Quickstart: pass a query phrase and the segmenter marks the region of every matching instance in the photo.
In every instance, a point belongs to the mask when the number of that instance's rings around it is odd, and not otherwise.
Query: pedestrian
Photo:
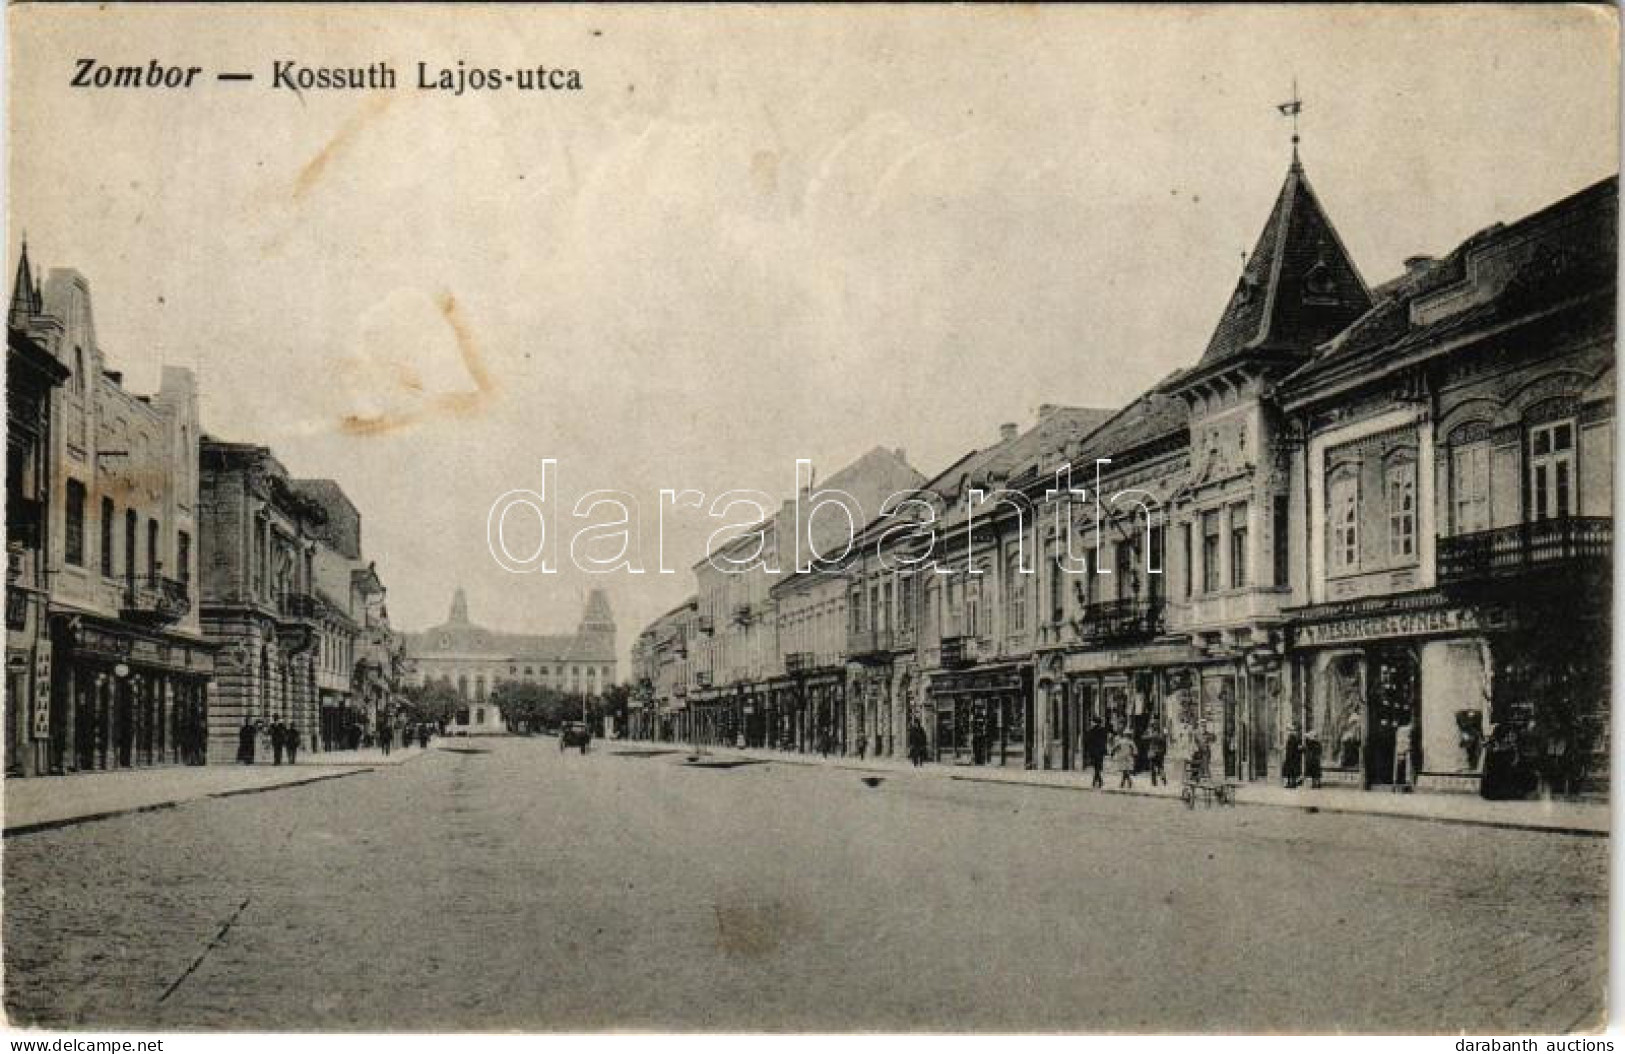
[[[1133,737],[1125,728],[1113,741],[1111,749],[1112,760],[1120,775],[1118,789],[1132,789],[1132,779],[1137,753]]]
[[[926,732],[922,725],[917,720],[912,722],[908,731],[908,752],[910,760],[915,767],[920,767],[926,758],[928,747],[928,740]]]
[[[289,724],[285,732],[285,742],[288,764],[295,764],[299,748],[301,744],[301,734],[296,724]]]
[[[1147,736],[1145,742],[1145,753],[1152,786],[1167,785],[1167,779],[1165,771],[1165,761],[1167,749],[1167,738],[1160,728],[1153,727]]]
[[[1283,786],[1289,789],[1297,788],[1301,782],[1302,758],[1302,738],[1296,726],[1289,726],[1285,742],[1282,770]]]
[[[246,718],[239,732],[239,745],[237,759],[240,764],[254,765],[257,734],[257,729],[252,721]]]
[[[1413,724],[1408,720],[1395,730],[1394,761],[1392,791],[1409,793],[1415,781],[1412,763],[1413,753]]]
[[[280,718],[272,722],[270,729],[270,737],[274,760],[273,765],[282,765],[286,744],[286,727]]]
[[[386,721],[379,724],[378,739],[381,750],[384,756],[390,755],[393,738],[393,730],[390,724]]]
[[[1097,718],[1091,724],[1084,737],[1084,747],[1087,763],[1093,770],[1091,785],[1094,788],[1103,788],[1102,772],[1109,744],[1109,732]]]

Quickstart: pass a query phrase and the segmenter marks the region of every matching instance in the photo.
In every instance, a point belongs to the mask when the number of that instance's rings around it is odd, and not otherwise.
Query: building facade
[[[1115,413],[1047,406],[1026,434],[1006,425],[995,445],[967,454],[865,530],[836,566],[764,580],[697,563],[696,740],[880,756],[899,753],[917,722],[937,761],[1081,769],[1091,727],[1166,745],[1169,770],[1201,753],[1215,777],[1241,782],[1283,779],[1289,758],[1315,758],[1324,782],[1492,793],[1484,774],[1494,744],[1516,757],[1525,782],[1565,794],[1607,788],[1617,180],[1612,178],[1513,224],[1489,227],[1440,260],[1414,258],[1401,278],[1369,288],[1296,157],[1206,347],[1194,361]],[[735,539],[722,556],[782,551],[785,529],[773,520]]]
[[[63,770],[64,760],[52,747],[52,654],[49,630],[47,557],[49,552],[50,464],[52,391],[68,378],[68,369],[28,333],[30,319],[43,313],[42,293],[33,277],[24,244],[8,316],[7,400],[8,404],[6,638],[6,775],[29,776]]]
[[[121,373],[111,369],[96,333],[89,282],[72,269],[53,269],[25,305],[14,298],[10,326],[65,368],[62,383],[50,390],[44,464],[48,485],[41,492],[39,558],[43,559],[48,646],[35,650],[35,693],[22,772],[77,771],[202,761],[213,652],[204,639],[194,598],[198,568],[197,475],[193,451],[198,435],[197,396],[190,372],[166,366],[158,393],[142,396],[125,389]],[[25,265],[19,265],[18,287],[32,283]],[[49,676],[49,699],[42,701],[39,686]]]
[[[509,681],[527,682],[573,694],[597,696],[617,681],[616,628],[606,593],[597,589],[590,591],[575,633],[563,635],[520,634],[493,630],[471,622],[464,590],[456,589],[447,621],[424,631],[404,635],[405,654],[414,684],[442,680],[454,687],[462,702],[450,731],[465,734],[496,734],[508,731],[499,708],[490,699],[497,685]]]

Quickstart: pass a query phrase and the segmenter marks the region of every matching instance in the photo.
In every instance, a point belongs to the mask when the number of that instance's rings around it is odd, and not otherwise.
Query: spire
[[[450,611],[449,622],[457,624],[465,624],[469,622],[466,597],[463,588],[459,586],[455,589]]]
[[[1371,298],[1365,284],[1308,181],[1302,165],[1295,155],[1274,205],[1200,362],[1205,367],[1253,352],[1290,352],[1305,356],[1317,344],[1336,334],[1370,308]]]
[[[1292,147],[1292,163],[1295,168],[1300,166],[1298,146],[1300,139],[1298,122],[1303,106],[1302,101],[1299,97],[1295,77],[1292,84],[1292,98],[1286,103],[1278,104],[1278,110],[1282,115],[1290,118],[1292,123],[1291,143]]]
[[[8,323],[11,327],[26,328],[29,318],[38,311],[38,291],[31,271],[27,249],[26,236],[24,236],[8,317]]]
[[[603,589],[595,588],[589,594],[584,609],[581,621],[582,628],[609,629],[614,630],[614,621],[607,595]]]

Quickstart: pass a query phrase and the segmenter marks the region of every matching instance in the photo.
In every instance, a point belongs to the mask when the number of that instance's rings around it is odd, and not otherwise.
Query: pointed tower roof
[[[1315,345],[1335,335],[1371,307],[1370,292],[1313,191],[1299,161],[1294,157],[1279,195],[1244,270],[1197,367],[1199,372],[1255,352],[1309,354]]]
[[[455,624],[466,624],[469,620],[467,603],[465,593],[462,587],[457,587],[454,592],[448,622]]]
[[[29,261],[26,239],[24,239],[14,285],[8,318],[9,327],[25,328],[31,315],[39,313],[41,307],[39,297],[38,286],[33,277]]]
[[[595,588],[589,593],[581,621],[583,627],[614,627],[614,622],[607,596],[604,590]]]

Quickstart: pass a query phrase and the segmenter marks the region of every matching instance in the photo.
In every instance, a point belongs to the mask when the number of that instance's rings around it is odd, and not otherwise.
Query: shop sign
[[[1511,622],[1504,608],[1453,607],[1419,611],[1389,613],[1300,626],[1295,629],[1294,643],[1299,646],[1315,646],[1395,637],[1472,632],[1504,628]]]
[[[42,646],[36,654],[34,676],[32,735],[34,739],[47,739],[50,735],[50,714],[52,667],[51,651],[48,647]]]

